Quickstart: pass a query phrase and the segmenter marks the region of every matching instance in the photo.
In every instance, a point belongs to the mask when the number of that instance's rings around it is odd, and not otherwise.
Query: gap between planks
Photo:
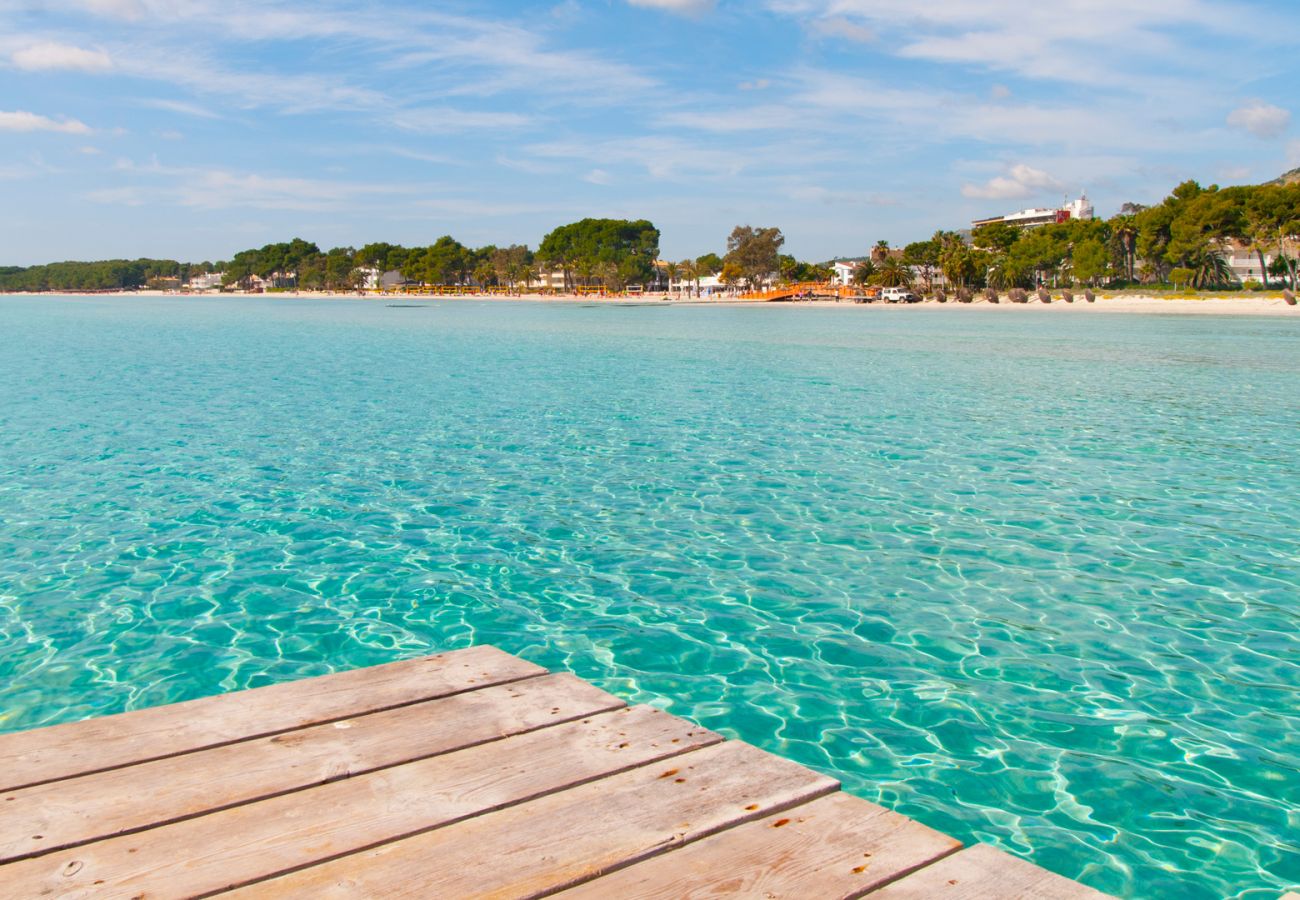
[[[183,821],[133,835],[109,839],[0,868],[5,882],[21,896],[91,888],[96,882],[111,885],[115,892],[159,898],[204,895],[288,873],[574,788],[648,765],[678,765],[663,762],[721,742],[721,736],[651,707],[632,707],[541,730]]]
[[[469,649],[214,696],[71,723],[0,735],[0,793],[157,760],[381,711],[548,674],[545,669],[486,645]]]
[[[548,675],[293,731],[6,793],[0,829],[0,861],[13,860],[138,831],[436,755],[477,746],[513,735],[623,707],[625,702],[569,674]]]

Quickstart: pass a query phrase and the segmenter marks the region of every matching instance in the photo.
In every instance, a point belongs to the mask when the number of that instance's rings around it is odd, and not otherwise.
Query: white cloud
[[[1022,164],[1012,166],[1008,174],[995,177],[982,185],[967,184],[962,187],[963,196],[973,199],[1018,199],[1028,197],[1046,190],[1060,190],[1063,186],[1059,181],[1044,171]]]
[[[841,16],[831,16],[814,20],[809,27],[812,32],[820,36],[843,39],[859,43],[873,43],[878,37],[873,30]]]
[[[218,119],[219,115],[206,107],[197,104],[174,100],[164,99],[147,99],[140,101],[141,105],[153,108],[199,118]]]
[[[214,168],[171,167],[161,164],[156,157],[140,166],[127,159],[119,159],[112,168],[126,177],[151,179],[152,183],[125,185],[92,191],[85,198],[100,204],[136,206],[147,204],[166,204],[206,210],[245,208],[271,210],[330,211],[353,207],[364,200],[404,193],[402,184],[365,183],[276,176]],[[408,196],[416,194],[425,186],[407,184],[404,189]]]
[[[1271,139],[1281,137],[1290,125],[1292,113],[1280,107],[1255,100],[1246,103],[1231,112],[1227,118],[1228,125],[1248,132],[1261,139]]]
[[[517,129],[526,127],[534,121],[524,114],[508,112],[475,111],[440,107],[436,108],[405,110],[392,115],[391,123],[403,130],[420,133],[438,134],[480,129]]]
[[[79,5],[93,13],[110,17],[134,20],[144,17],[150,10],[151,5],[143,0],[83,0]]]
[[[72,134],[87,134],[92,131],[86,124],[74,119],[65,119],[60,121],[25,111],[0,111],[0,131],[27,132],[45,131]]]
[[[1063,0],[1057,3],[1030,4],[1022,0],[870,0],[766,0],[769,9],[795,17],[813,32],[825,18],[845,19],[882,36],[882,45],[902,57],[1018,74],[1032,78],[1134,90],[1138,85],[1145,94],[1186,84],[1187,73],[1196,72],[1209,79],[1215,76],[1226,55],[1191,39],[1194,33],[1222,38],[1233,34],[1244,37],[1253,18],[1211,0],[1165,0],[1160,4],[1135,3],[1130,0]]]
[[[700,146],[678,138],[647,135],[601,141],[581,140],[556,141],[532,145],[525,148],[528,153],[544,159],[567,159],[601,164],[620,163],[644,168],[651,177],[658,179],[671,179],[703,176],[711,178],[734,177],[744,170],[747,160],[743,155],[731,151]]]
[[[714,8],[714,0],[628,0],[629,4],[633,6],[662,10],[678,14],[689,15],[698,15]]]
[[[145,202],[145,197],[139,189],[130,187],[118,187],[93,190],[86,195],[86,199],[97,204],[116,206],[142,206]]]
[[[617,103],[623,94],[653,87],[657,83],[623,62],[578,49],[554,48],[545,33],[515,19],[500,20],[453,14],[431,9],[388,9],[379,17],[366,5],[351,3],[330,4],[324,12],[315,5],[273,3],[251,0],[46,0],[46,6],[131,21],[139,35],[179,32],[202,35],[208,44],[215,35],[265,45],[289,37],[301,41],[330,41],[343,45],[352,53],[374,53],[384,70],[421,68],[437,72],[440,96],[495,94],[509,90],[576,96],[590,103]],[[178,61],[171,43],[143,47],[144,52],[129,56],[117,54],[118,67],[133,74],[243,100],[245,106],[269,106],[290,104],[285,97],[296,97],[295,109],[308,97],[308,109],[352,109],[397,104],[378,92],[339,83],[338,75],[274,75],[269,72],[223,71],[192,54]],[[683,11],[711,4],[675,3]],[[602,91],[591,92],[592,83],[600,83]]]
[[[53,42],[33,43],[13,53],[11,60],[16,68],[27,71],[74,70],[88,72],[105,71],[112,68],[112,58],[102,50],[89,50],[71,45]]]
[[[613,181],[610,175],[607,171],[597,168],[590,171],[583,179],[591,184],[600,185],[608,185]]]

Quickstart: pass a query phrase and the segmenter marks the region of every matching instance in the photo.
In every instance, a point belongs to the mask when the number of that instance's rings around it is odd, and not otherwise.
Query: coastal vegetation
[[[1127,204],[1110,220],[1071,220],[1026,231],[997,222],[974,230],[969,248],[958,245],[942,232],[929,241],[908,246],[903,255],[939,268],[951,285],[1004,289],[1040,285],[1169,285],[1202,289],[1220,289],[1235,286],[1235,279],[1226,257],[1231,247],[1244,248],[1258,257],[1260,268],[1295,290],[1297,283],[1296,244],[1300,229],[1300,184],[1220,188],[1186,181],[1155,207]]]
[[[552,229],[534,250],[524,245],[469,247],[447,234],[426,246],[407,247],[383,242],[326,250],[301,238],[238,252],[228,261],[194,263],[153,259],[64,262],[28,267],[0,267],[0,291],[100,291],[182,287],[196,276],[220,273],[222,286],[231,289],[354,290],[383,277],[384,283],[528,289],[555,276],[567,291],[582,288],[618,291],[632,285],[699,282],[715,275],[725,284],[751,288],[775,280],[791,283],[830,280],[830,264],[804,262],[781,252],[786,238],[779,227],[736,226],[727,238],[725,255],[710,253],[676,262],[659,260],[660,231],[650,221],[588,218]],[[1200,290],[1263,287],[1261,283],[1238,284],[1226,258],[1230,250],[1254,254],[1272,282],[1297,290],[1299,275],[1296,258],[1300,239],[1300,182],[1286,177],[1264,185],[1221,188],[1186,180],[1158,205],[1125,204],[1111,219],[1068,220],[1027,230],[996,222],[965,233],[945,230],[896,250],[882,239],[859,262],[852,278],[857,284],[911,288],[931,294],[939,283],[956,290],[1032,288],[1038,286],[1168,287]]]
[[[0,266],[0,291],[97,291],[135,289],[160,280],[171,279],[178,285],[193,275],[214,271],[213,263],[190,264],[171,260],[141,259],[134,260],[108,260],[88,262],[68,261],[28,267]]]
[[[647,220],[587,219],[554,229],[544,237],[537,251],[537,257],[544,265],[563,272],[566,287],[571,287],[576,283],[591,285],[594,279],[608,289],[620,289],[630,284],[642,284],[651,279],[659,250],[660,231]]]

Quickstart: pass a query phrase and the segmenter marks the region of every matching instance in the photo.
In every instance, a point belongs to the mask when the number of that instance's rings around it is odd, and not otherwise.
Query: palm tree
[[[1228,262],[1220,253],[1215,250],[1207,248],[1190,261],[1189,267],[1194,273],[1191,283],[1196,289],[1204,289],[1208,287],[1217,287],[1233,283],[1234,275]]]
[[[668,281],[667,289],[671,291],[674,282],[678,281],[680,277],[680,264],[670,261],[665,264],[664,271]]]
[[[1136,246],[1139,230],[1136,215],[1121,215],[1116,217],[1111,221],[1113,237],[1119,242],[1123,256],[1126,276],[1130,283],[1136,280],[1135,274],[1136,260]]]
[[[864,259],[858,263],[851,276],[853,284],[866,285],[877,272],[876,266],[871,259]]]
[[[886,287],[911,287],[911,271],[895,257],[889,256],[881,262],[874,277],[877,284]]]
[[[691,281],[695,282],[695,292],[697,296],[699,292],[699,287],[700,269],[694,260],[687,259],[677,264],[683,281]]]
[[[575,274],[581,281],[583,286],[589,286],[594,270],[592,261],[585,259],[579,261],[573,267]]]
[[[888,240],[881,239],[876,242],[871,252],[871,260],[878,264],[887,258],[891,252]]]
[[[603,285],[607,291],[613,292],[615,284],[619,283],[619,269],[617,264],[611,261],[606,261],[595,264],[594,272],[600,279]]]

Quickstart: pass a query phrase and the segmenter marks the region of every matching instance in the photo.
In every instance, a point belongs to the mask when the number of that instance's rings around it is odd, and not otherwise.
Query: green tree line
[[[1227,256],[1235,246],[1252,253],[1272,280],[1297,288],[1296,249],[1300,234],[1300,184],[1205,188],[1193,180],[1181,184],[1158,205],[1125,204],[1119,214],[1107,220],[1070,220],[1027,230],[998,222],[975,229],[968,242],[955,232],[938,231],[928,240],[908,244],[901,253],[882,256],[878,251],[860,265],[855,277],[861,282],[888,285],[913,284],[927,291],[940,273],[951,287],[1029,288],[1038,285],[1169,285],[1200,288],[1237,287]]]
[[[32,267],[0,267],[0,291],[91,291],[179,285],[198,273],[223,272],[225,285],[247,287],[255,275],[274,288],[347,290],[362,286],[368,272],[398,272],[408,281],[427,285],[529,287],[546,273],[562,272],[566,288],[598,285],[615,291],[634,284],[659,286],[661,278],[685,284],[718,274],[725,284],[756,286],[769,281],[819,281],[831,277],[829,265],[803,262],[781,252],[785,239],[779,227],[737,226],[727,239],[725,256],[711,253],[656,268],[661,233],[649,220],[586,219],[558,227],[545,236],[535,251],[524,245],[470,247],[447,235],[426,246],[407,247],[383,242],[324,250],[301,238],[238,252],[229,261],[194,263],[153,259],[64,262]],[[950,286],[1004,289],[1049,284],[1170,284],[1203,288],[1231,287],[1236,283],[1226,258],[1230,247],[1247,248],[1275,280],[1297,287],[1296,249],[1300,241],[1300,183],[1220,188],[1187,180],[1156,206],[1126,205],[1109,220],[1072,220],[1025,230],[1001,223],[982,226],[968,237],[947,230],[894,251],[882,240],[859,265],[854,278],[862,283],[930,289],[940,273]]]
[[[173,260],[142,259],[133,260],[108,260],[88,262],[70,261],[27,267],[0,267],[0,291],[86,291],[131,290],[168,282],[180,284],[194,275],[214,271],[214,263],[184,263]]]

